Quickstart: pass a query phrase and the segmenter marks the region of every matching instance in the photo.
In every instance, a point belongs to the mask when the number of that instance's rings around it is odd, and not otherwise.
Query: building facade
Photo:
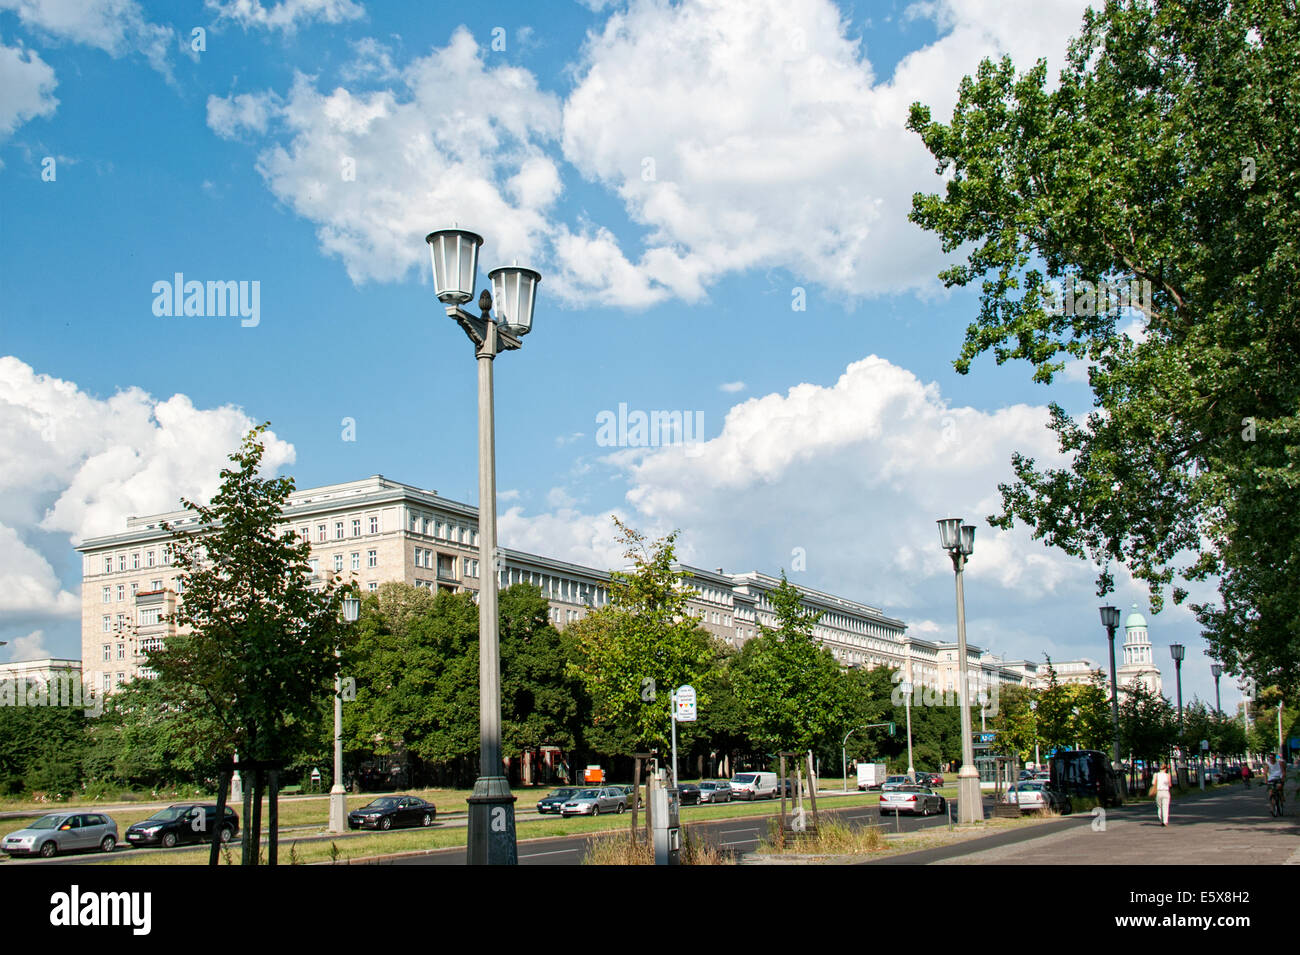
[[[1117,682],[1122,700],[1125,688],[1140,682],[1151,693],[1158,695],[1162,693],[1162,677],[1158,666],[1154,663],[1153,650],[1149,638],[1147,622],[1134,603],[1124,625],[1125,637],[1123,648],[1123,663],[1117,667]]]

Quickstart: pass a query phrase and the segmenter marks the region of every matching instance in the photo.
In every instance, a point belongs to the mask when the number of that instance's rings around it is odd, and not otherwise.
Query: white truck
[[[869,763],[859,762],[856,767],[857,771],[857,787],[859,791],[879,789],[886,779],[886,767],[884,763]]]

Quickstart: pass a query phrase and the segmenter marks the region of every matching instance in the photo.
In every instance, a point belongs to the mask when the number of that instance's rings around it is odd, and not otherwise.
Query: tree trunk
[[[256,865],[256,859],[253,853],[253,793],[254,789],[253,780],[248,778],[248,772],[246,768],[240,772],[244,783],[243,790],[243,825],[241,841],[241,865]]]
[[[253,808],[252,860],[251,864],[258,866],[261,862],[262,803],[264,799],[266,772],[259,763],[254,775],[255,781],[255,790]]]
[[[268,819],[269,840],[268,853],[268,865],[273,866],[278,865],[278,803],[279,781],[278,769],[274,768],[269,771],[269,796]]]
[[[224,767],[219,771],[218,782],[218,790],[216,814],[216,829],[213,834],[212,844],[210,849],[209,866],[217,866],[222,845],[220,837],[224,820],[224,814],[227,802],[227,796],[231,782],[232,770],[228,767]]]

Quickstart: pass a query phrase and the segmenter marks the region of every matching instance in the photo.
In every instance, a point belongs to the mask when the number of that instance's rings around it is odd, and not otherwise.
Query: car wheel
[[[434,821],[434,817],[432,813],[425,813],[422,820],[422,824],[424,827],[428,827],[432,826]]]
[[[617,812],[620,814],[624,813],[626,809],[626,804],[621,801],[618,805]]]
[[[598,816],[600,812],[600,809],[598,805],[593,805],[591,816]]]
[[[110,853],[115,850],[116,842],[115,837],[111,835],[106,835],[99,846],[103,852]]]
[[[171,832],[167,832],[162,836],[161,841],[162,847],[170,849],[176,846],[177,842],[177,837],[175,833]]]
[[[58,850],[57,844],[53,841],[48,841],[42,845],[39,853],[42,858],[52,858],[57,854]]]
[[[391,817],[384,816],[380,821],[378,825],[378,828],[384,831],[390,830],[392,827],[392,821]]]
[[[221,827],[219,834],[219,838],[222,843],[227,843],[231,842],[234,836],[234,832],[232,826],[226,825]]]

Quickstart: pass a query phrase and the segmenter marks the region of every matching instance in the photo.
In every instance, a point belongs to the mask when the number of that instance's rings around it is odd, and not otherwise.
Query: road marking
[[[518,858],[527,858],[558,854],[572,854],[582,851],[578,848],[573,848],[569,849],[564,849],[524,854],[520,854]]]
[[[758,833],[760,830],[756,828],[746,828],[748,829],[730,830],[723,830],[719,833],[725,835],[749,832]]]
[[[757,843],[760,841],[756,839],[749,839],[745,840],[741,840],[728,842],[723,842],[721,845],[725,847],[729,846],[749,844],[750,843]]]

